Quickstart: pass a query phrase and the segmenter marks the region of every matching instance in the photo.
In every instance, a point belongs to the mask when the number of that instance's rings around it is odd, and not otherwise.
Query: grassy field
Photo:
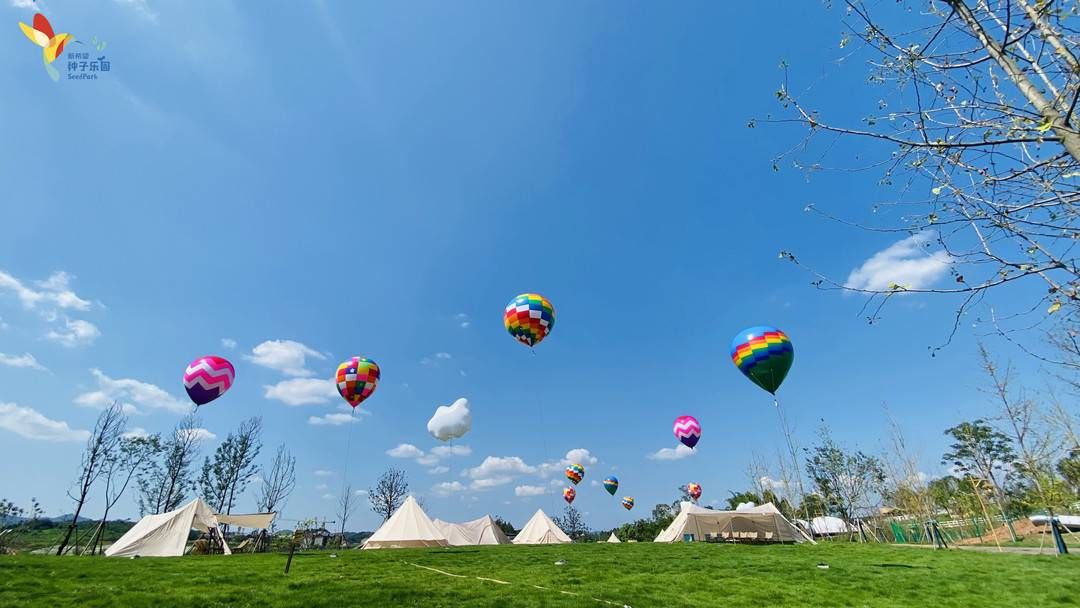
[[[4,606],[503,606],[832,606],[885,607],[1051,606],[1080,605],[1080,559],[988,554],[903,547],[845,544],[822,546],[742,546],[694,544],[657,545],[641,543],[616,545],[508,546],[420,550],[347,551],[336,558],[325,552],[297,554],[290,575],[283,575],[284,554],[125,559],[21,555],[0,557],[0,603]]]

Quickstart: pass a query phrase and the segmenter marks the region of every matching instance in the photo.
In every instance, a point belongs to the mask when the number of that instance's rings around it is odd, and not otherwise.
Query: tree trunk
[[[964,23],[986,49],[990,57],[996,61],[1020,92],[1043,118],[1058,137],[1066,150],[1076,161],[1080,161],[1080,136],[1070,128],[1065,118],[1051,102],[1047,100],[1011,57],[1007,55],[1001,44],[987,33],[964,0],[946,0]],[[1041,18],[1036,18],[1033,22],[1038,27],[1041,23]]]
[[[77,527],[78,519],[85,501],[86,493],[84,492],[80,497],[75,510],[73,518],[67,529],[66,533],[59,546],[56,555],[58,556],[62,555]]]

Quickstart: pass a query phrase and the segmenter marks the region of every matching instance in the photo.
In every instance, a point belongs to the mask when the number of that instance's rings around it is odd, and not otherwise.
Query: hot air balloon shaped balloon
[[[702,493],[702,488],[700,484],[694,483],[688,483],[687,486],[687,491],[691,498],[695,501],[699,499]]]
[[[569,504],[573,502],[576,497],[576,490],[572,487],[568,487],[563,490],[563,497],[565,501]]]
[[[585,475],[585,470],[582,465],[574,463],[566,467],[565,471],[565,475],[573,484],[577,485],[582,480]]]
[[[634,497],[627,496],[622,498],[621,503],[623,507],[627,510],[631,510],[634,505]]]
[[[235,370],[233,366],[227,359],[217,356],[208,355],[196,359],[187,366],[184,375],[184,386],[189,397],[196,406],[200,406],[215,400],[229,390],[235,378]]]
[[[359,357],[354,357],[341,363],[336,371],[336,380],[338,391],[343,398],[354,408],[359,405],[375,391],[380,377],[380,368],[375,362],[367,358]]]
[[[785,333],[774,327],[768,326],[756,326],[744,330],[734,337],[731,348],[731,356],[734,364],[742,373],[761,388],[774,395],[784,380],[793,363],[794,353],[792,342]]]
[[[530,348],[541,342],[553,329],[555,322],[555,311],[550,301],[538,294],[526,293],[515,297],[506,307],[504,317],[504,323],[507,330],[513,337]]]
[[[675,436],[683,444],[690,448],[694,448],[700,439],[702,430],[701,426],[697,419],[688,415],[684,415],[677,418],[673,425],[673,431]]]
[[[619,486],[619,482],[617,478],[613,476],[609,476],[603,480],[603,485],[605,489],[610,495],[614,495],[616,493]]]

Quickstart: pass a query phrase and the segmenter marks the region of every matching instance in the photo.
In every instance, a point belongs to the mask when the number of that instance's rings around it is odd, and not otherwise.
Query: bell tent
[[[621,543],[622,541],[616,536],[614,532],[613,531],[606,541],[608,543]]]
[[[512,542],[516,544],[560,544],[571,543],[572,541],[546,514],[543,510],[539,509],[525,525]]]
[[[211,534],[221,544],[224,554],[232,554],[221,535],[219,525],[227,524],[260,529],[268,527],[273,520],[275,513],[244,515],[217,515],[200,497],[189,503],[173,511],[145,516],[106,550],[105,555],[110,557],[145,556],[180,556],[184,554],[190,530],[194,529]]]
[[[790,543],[814,542],[811,538],[785,518],[772,503],[750,507],[734,511],[719,511],[702,508],[689,502],[682,502],[680,512],[671,525],[657,536],[654,542],[702,541],[714,537],[725,540]]]
[[[447,539],[450,546],[488,545],[505,544],[510,542],[490,515],[486,515],[478,519],[458,524],[442,521],[437,519],[433,522]]]
[[[447,546],[449,541],[440,529],[433,523],[413,497],[409,496],[393,514],[375,533],[364,542],[362,549],[405,548]]]

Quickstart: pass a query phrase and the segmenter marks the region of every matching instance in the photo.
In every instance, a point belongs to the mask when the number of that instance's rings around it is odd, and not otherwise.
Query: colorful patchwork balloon
[[[538,294],[526,293],[515,297],[506,307],[504,317],[504,323],[507,330],[513,337],[530,348],[541,342],[553,329],[555,322],[555,311],[550,301]]]
[[[215,400],[229,390],[235,378],[235,370],[231,362],[222,357],[209,355],[197,358],[188,365],[185,371],[183,379],[185,389],[189,397],[196,406],[200,406]]]
[[[582,465],[574,463],[566,467],[565,472],[566,477],[575,485],[581,481],[585,475],[585,470]]]
[[[617,478],[613,476],[609,476],[602,481],[603,485],[605,489],[610,495],[614,495],[616,493],[619,486],[619,482]]]
[[[785,333],[774,327],[768,326],[755,326],[742,331],[733,340],[730,353],[734,364],[743,374],[760,387],[774,395],[784,380],[793,363],[794,353],[792,342]]]
[[[339,394],[354,408],[358,406],[375,391],[380,377],[380,368],[375,362],[367,358],[359,357],[353,357],[339,365],[336,374],[336,382]]]
[[[623,497],[621,502],[623,507],[628,510],[632,509],[634,505],[634,498],[629,496],[625,496],[627,497]]]
[[[563,490],[563,497],[565,501],[569,504],[573,502],[576,497],[576,490],[572,487],[568,487]]]
[[[697,419],[688,415],[684,415],[677,418],[674,423],[673,428],[674,434],[679,441],[690,448],[694,448],[700,439],[702,430],[701,426]]]
[[[688,483],[687,486],[687,491],[691,498],[695,501],[699,499],[702,493],[702,488],[700,484],[694,483]]]

